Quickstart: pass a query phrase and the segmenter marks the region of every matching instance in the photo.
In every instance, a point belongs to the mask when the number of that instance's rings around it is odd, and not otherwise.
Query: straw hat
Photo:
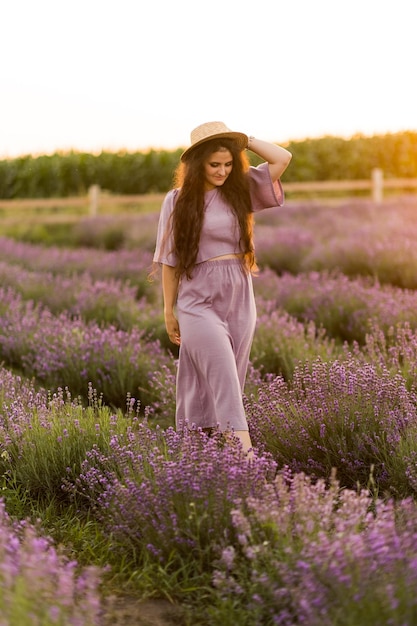
[[[244,150],[248,144],[248,136],[243,133],[231,131],[223,122],[207,122],[197,127],[191,131],[191,146],[182,153],[181,160],[185,160],[187,155],[196,147],[201,144],[212,139],[219,138],[226,138],[233,139],[238,145],[239,149]]]

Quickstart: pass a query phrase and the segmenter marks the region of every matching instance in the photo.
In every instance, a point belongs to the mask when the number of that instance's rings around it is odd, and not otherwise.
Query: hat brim
[[[248,144],[248,137],[246,134],[238,132],[231,131],[229,132],[224,132],[211,135],[200,140],[196,142],[182,153],[180,158],[183,162],[189,154],[193,151],[200,145],[214,139],[228,138],[233,140],[237,143],[240,150],[246,149]]]

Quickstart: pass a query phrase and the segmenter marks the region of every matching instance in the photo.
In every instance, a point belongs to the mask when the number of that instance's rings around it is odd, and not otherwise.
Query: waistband
[[[241,260],[238,258],[229,258],[225,259],[213,259],[205,261],[202,262],[195,265],[196,269],[198,267],[208,266],[223,265],[242,265]]]

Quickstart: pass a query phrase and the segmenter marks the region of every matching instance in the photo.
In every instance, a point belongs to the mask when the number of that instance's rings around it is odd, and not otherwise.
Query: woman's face
[[[233,158],[231,152],[225,148],[224,148],[210,154],[204,163],[205,185],[206,191],[222,186],[232,170],[233,164]]]

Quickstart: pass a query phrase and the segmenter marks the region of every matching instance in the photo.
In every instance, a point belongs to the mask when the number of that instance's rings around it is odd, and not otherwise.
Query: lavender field
[[[80,220],[75,227],[91,245],[75,246],[70,227],[66,246],[23,242],[6,235],[0,237],[0,611],[2,626],[51,625],[89,626],[120,623],[112,612],[112,598],[167,598],[175,611],[175,623],[193,626],[238,624],[242,626],[411,626],[417,623],[417,265],[417,197],[387,199],[380,206],[359,198],[332,204],[288,202],[281,213],[266,212],[258,217],[255,243],[260,270],[254,281],[259,315],[244,400],[256,454],[248,463],[236,442],[225,442],[220,434],[210,438],[199,432],[174,431],[176,357],[165,335],[159,275],[149,276],[158,215],[109,216]],[[113,228],[118,234],[118,249],[106,250],[99,233],[108,239]]]

